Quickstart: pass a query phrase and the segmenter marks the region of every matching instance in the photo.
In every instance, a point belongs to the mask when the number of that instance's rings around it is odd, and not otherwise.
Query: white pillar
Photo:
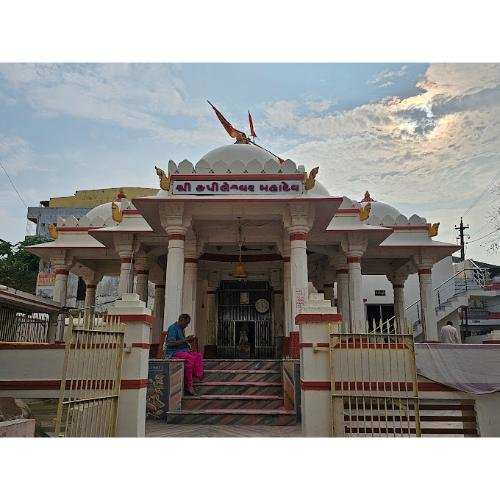
[[[197,281],[197,276],[198,262],[196,258],[192,257],[186,257],[184,260],[184,279],[183,288],[182,313],[188,313],[192,320],[186,329],[186,335],[196,335],[196,303]]]
[[[139,296],[140,300],[144,301],[147,306],[148,300],[148,281],[149,271],[146,269],[136,269],[136,292]]]
[[[61,304],[61,306],[65,306],[67,297],[67,289],[69,270],[67,266],[60,266],[55,269],[55,283],[53,296],[53,300]]]
[[[395,273],[391,273],[388,277],[389,281],[391,282],[393,287],[394,305],[394,315],[397,331],[401,333],[405,333],[406,329],[405,311],[404,288],[404,284],[407,278],[407,274],[397,272]]]
[[[433,299],[432,282],[432,265],[426,264],[418,264],[418,269],[421,305],[421,319],[424,336],[425,341],[438,341],[437,321],[435,307]]]
[[[177,321],[179,316],[182,312],[182,307],[184,272],[184,248],[186,229],[183,227],[167,228],[168,242],[168,252],[166,274],[165,305],[164,316],[164,330],[166,331],[171,324]]]
[[[128,293],[132,293],[133,289],[133,273],[132,256],[131,251],[119,251],[120,259],[120,273],[118,289],[119,298],[121,298],[124,294]]]
[[[217,313],[216,308],[216,288],[208,286],[207,289],[207,297],[206,301],[207,307],[207,326],[206,345],[210,345],[212,346],[216,345],[216,323],[217,325],[216,317]]]
[[[284,312],[284,319],[285,337],[289,337],[290,333],[292,330],[292,317],[291,294],[291,280],[290,257],[288,256],[283,257],[283,276]]]
[[[54,287],[53,300],[59,303],[62,307],[66,306],[67,298],[67,290],[69,270],[72,264],[72,261],[65,258],[51,260],[55,275],[55,283]],[[58,316],[56,331],[55,340],[64,340],[64,334],[65,316],[62,314]]]
[[[295,318],[307,300],[308,288],[308,269],[306,248],[307,232],[306,228],[301,228],[289,227],[290,243],[290,278],[291,284],[292,332],[298,332],[298,326],[295,322]]]
[[[84,308],[87,310],[95,307],[96,297],[96,291],[97,283],[89,282],[85,283],[86,287],[85,296]]]
[[[361,262],[361,256],[348,254],[347,258],[348,262],[349,276],[349,289],[351,324],[351,328],[353,332],[359,331],[363,331],[365,327],[365,315],[364,304],[362,300],[362,285]]]
[[[345,325],[350,325],[350,314],[349,291],[349,274],[347,260],[343,254],[338,254],[331,257],[330,262],[335,266],[337,289],[337,309],[342,317],[342,323]]]
[[[163,329],[163,319],[165,304],[165,284],[163,283],[161,284],[155,284],[154,308],[153,312],[154,320],[152,331],[152,338],[151,343],[155,344],[159,343],[160,336]]]

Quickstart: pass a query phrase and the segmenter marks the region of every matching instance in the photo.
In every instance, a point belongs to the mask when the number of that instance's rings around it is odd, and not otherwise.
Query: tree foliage
[[[50,241],[46,238],[38,236],[27,236],[24,241],[19,242],[15,244],[0,239],[0,284],[30,293],[35,293],[36,287],[36,282],[39,266],[39,257],[28,252],[24,247]]]

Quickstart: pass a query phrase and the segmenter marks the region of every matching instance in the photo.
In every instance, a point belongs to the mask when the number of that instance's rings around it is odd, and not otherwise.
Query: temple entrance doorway
[[[274,347],[272,327],[272,317],[271,302],[272,290],[268,282],[260,281],[222,281],[216,295],[217,301],[217,357],[233,359],[262,359],[274,357]]]

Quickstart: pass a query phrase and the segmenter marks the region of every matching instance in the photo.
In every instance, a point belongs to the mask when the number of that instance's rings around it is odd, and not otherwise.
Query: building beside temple
[[[351,200],[340,193],[330,193],[321,183],[321,170],[297,165],[290,159],[283,161],[252,142],[238,142],[211,150],[195,163],[185,160],[177,164],[170,160],[166,172],[157,168],[161,187],[153,195],[136,195],[125,189],[115,194],[115,200],[97,205],[82,216],[59,217],[50,232],[53,241],[30,247],[31,252],[50,262],[55,274],[54,300],[66,304],[68,276],[70,272],[82,278],[86,286],[85,307],[94,307],[96,287],[105,276],[118,277],[118,295],[134,291],[147,302],[148,282],[154,284],[154,325],[152,343],[157,344],[163,331],[184,311],[193,318],[189,329],[197,335],[199,349],[210,357],[242,357],[267,358],[282,355],[296,355],[298,347],[298,327],[294,321],[312,287],[322,291],[329,300],[334,300],[344,321],[352,331],[366,328],[367,310],[362,289],[364,276],[386,276],[392,285],[395,324],[402,329],[405,315],[404,285],[410,275],[418,275],[419,311],[423,339],[437,340],[438,330],[431,275],[433,266],[458,250],[456,245],[437,241],[438,225],[418,215],[405,216],[393,207],[372,198],[368,192],[360,201]]]

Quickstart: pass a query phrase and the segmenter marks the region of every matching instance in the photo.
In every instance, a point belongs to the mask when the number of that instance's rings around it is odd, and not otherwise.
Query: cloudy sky
[[[487,247],[496,235],[486,221],[499,196],[495,188],[500,172],[500,64],[400,64],[150,64],[48,65],[0,64],[0,160],[29,207],[53,196],[72,195],[75,190],[130,185],[157,187],[153,164],[166,165],[169,159],[197,161],[209,149],[231,143],[206,102],[209,98],[237,127],[246,129],[246,112],[250,108],[260,143],[281,156],[311,167],[320,165],[319,178],[332,193],[360,200],[368,188],[373,198],[392,204],[409,216],[415,213],[441,224],[439,240],[455,242],[454,226],[462,215],[471,228],[467,255],[500,264],[500,255],[488,254]],[[0,170],[0,238],[18,242],[27,231],[26,210],[4,174]]]

